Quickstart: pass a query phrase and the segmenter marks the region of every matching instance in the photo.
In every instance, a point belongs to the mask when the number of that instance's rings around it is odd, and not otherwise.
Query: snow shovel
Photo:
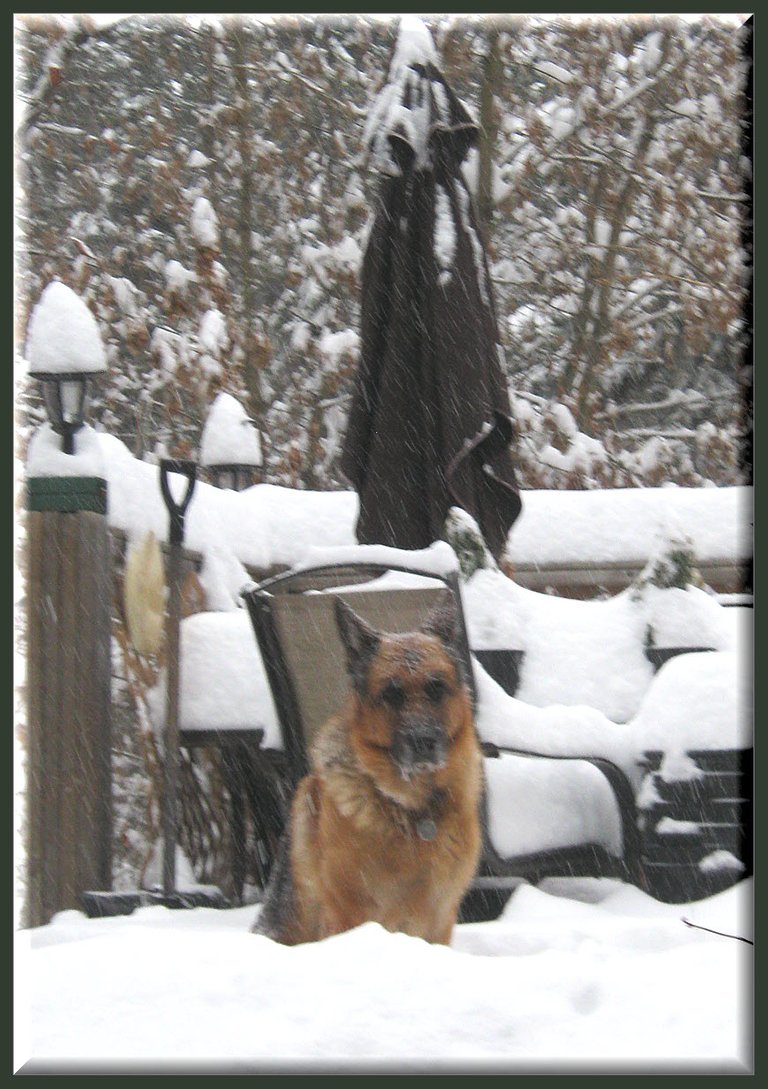
[[[118,892],[86,892],[80,896],[88,917],[129,914],[135,907],[158,904],[171,908],[197,907],[202,906],[221,908],[231,906],[218,888],[201,887],[182,892],[176,891],[176,836],[178,805],[179,731],[179,687],[181,598],[183,574],[183,548],[185,515],[195,487],[197,467],[195,461],[163,459],[160,464],[160,487],[170,518],[169,533],[168,586],[169,592],[166,622],[166,695],[163,743],[164,766],[162,817],[163,850],[162,865],[162,890]],[[174,499],[168,478],[172,472],[185,477],[187,481],[186,491],[179,502]]]
[[[214,907],[229,906],[219,889],[201,889],[182,893],[176,890],[176,852],[178,804],[180,651],[180,631],[183,572],[183,548],[185,515],[195,488],[197,468],[195,461],[163,459],[160,464],[160,486],[169,517],[168,603],[166,627],[166,693],[164,739],[164,784],[162,814],[163,843],[162,888],[162,903],[169,907],[209,906]],[[169,477],[172,472],[187,478],[187,485],[183,497],[177,502],[172,494]]]

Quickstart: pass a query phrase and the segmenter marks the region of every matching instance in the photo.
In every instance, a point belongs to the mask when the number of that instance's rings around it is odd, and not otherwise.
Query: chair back
[[[364,620],[378,631],[402,633],[418,629],[447,593],[453,596],[458,610],[461,641],[460,649],[465,659],[466,676],[471,679],[472,675],[458,580],[452,576],[412,574],[414,585],[391,587],[383,577],[392,567],[347,566],[296,571],[276,577],[242,593],[250,615],[281,724],[285,748],[295,780],[308,771],[308,753],[316,734],[326,720],[341,709],[352,691],[346,669],[346,657],[335,618],[335,600],[339,596]]]

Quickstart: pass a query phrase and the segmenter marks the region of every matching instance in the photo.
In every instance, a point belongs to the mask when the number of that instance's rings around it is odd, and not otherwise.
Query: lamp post
[[[219,393],[209,411],[201,440],[201,463],[207,470],[215,486],[241,492],[253,483],[254,474],[263,464],[260,433],[237,400],[229,394]]]
[[[75,453],[74,435],[84,424],[94,377],[107,369],[106,354],[94,317],[81,299],[63,283],[54,281],[46,287],[30,318],[27,341],[27,354],[30,376],[42,383],[44,400],[52,429],[62,437],[62,451],[70,456]]]
[[[26,348],[30,375],[40,381],[52,430],[62,438],[61,450],[56,450],[48,429],[41,428],[31,440],[27,468],[27,539],[28,561],[27,612],[27,925],[45,925],[56,911],[79,908],[84,889],[109,890],[111,883],[111,733],[110,715],[112,562],[107,510],[107,479],[93,475],[94,450],[77,452],[75,436],[84,423],[92,378],[106,367],[106,356],[95,319],[80,298],[61,282],[49,283],[30,318]]]

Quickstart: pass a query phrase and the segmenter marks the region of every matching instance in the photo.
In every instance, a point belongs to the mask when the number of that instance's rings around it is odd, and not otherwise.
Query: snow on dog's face
[[[434,611],[419,631],[396,635],[375,631],[339,599],[335,612],[358,710],[353,720],[350,740],[360,765],[389,793],[406,806],[422,797],[425,786],[439,787],[441,776],[449,764],[452,746],[465,729],[472,728],[470,702],[455,648],[457,640],[457,618],[454,603]]]

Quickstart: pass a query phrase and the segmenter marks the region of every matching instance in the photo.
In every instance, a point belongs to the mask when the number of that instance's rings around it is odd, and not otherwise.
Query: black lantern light
[[[254,470],[259,466],[231,463],[230,464],[208,465],[207,469],[215,486],[236,491],[242,491],[253,483]]]
[[[31,369],[29,374],[42,383],[42,391],[47,413],[53,430],[62,437],[62,449],[65,454],[74,454],[74,436],[84,423],[90,398],[92,377],[94,372],[36,372]]]

